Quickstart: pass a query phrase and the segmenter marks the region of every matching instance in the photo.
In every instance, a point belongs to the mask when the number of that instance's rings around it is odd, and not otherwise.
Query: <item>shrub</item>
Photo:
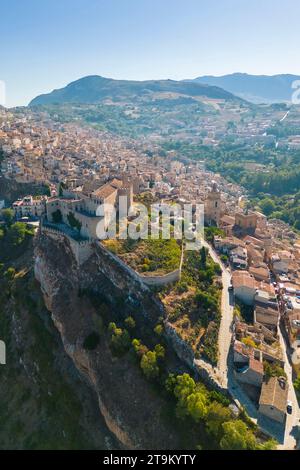
[[[69,212],[67,216],[67,220],[68,220],[70,226],[73,228],[78,230],[79,233],[83,224],[78,220],[76,218],[72,212]]]
[[[162,359],[165,357],[165,349],[162,345],[158,344],[157,344],[154,349],[154,351],[156,354],[157,358]]]
[[[223,434],[223,423],[231,419],[231,413],[229,409],[224,407],[224,406],[217,402],[212,402],[208,408],[206,420],[206,425],[209,432],[219,441]]]
[[[254,348],[256,347],[256,344],[253,339],[249,337],[246,337],[242,339],[242,344],[243,342],[246,346]]]
[[[132,345],[134,350],[139,357],[141,357],[148,352],[148,348],[143,344],[142,344],[140,340],[136,339],[135,338],[132,342]]]
[[[222,393],[215,390],[214,390],[210,392],[209,393],[209,399],[212,401],[218,402],[224,406],[228,407],[230,403],[230,400]]]
[[[159,324],[155,326],[154,331],[158,336],[161,336],[163,332],[163,326],[160,324]]]
[[[25,224],[21,222],[17,222],[13,224],[12,224],[8,230],[7,234],[9,243],[14,246],[18,246],[22,244],[24,241],[26,237],[27,233],[27,229],[26,224]]]
[[[135,328],[136,324],[136,323],[133,317],[132,316],[128,316],[125,320],[125,323],[128,328],[133,329]]]
[[[109,333],[113,333],[116,329],[117,328],[116,323],[112,322],[110,322],[108,326],[108,331]]]
[[[184,281],[179,281],[176,287],[176,292],[179,294],[181,294],[188,291],[188,283]]]
[[[113,351],[116,355],[121,355],[125,353],[129,350],[130,344],[130,336],[127,330],[126,329],[122,330],[121,328],[115,328],[115,329],[111,337],[111,339],[110,344]]]
[[[264,370],[264,371],[266,378],[275,377],[286,377],[286,374],[284,370],[278,363],[274,362],[275,363],[270,363],[266,361],[263,362]]]
[[[2,210],[2,216],[4,220],[4,222],[8,225],[10,225],[12,222],[14,218],[14,211],[11,209],[7,208]]]

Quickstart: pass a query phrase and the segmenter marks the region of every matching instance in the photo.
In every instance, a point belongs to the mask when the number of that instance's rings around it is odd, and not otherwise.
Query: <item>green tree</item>
[[[223,423],[231,419],[231,414],[230,410],[219,403],[214,401],[209,405],[207,414],[206,419],[206,425],[209,432],[220,442],[223,432],[223,426],[222,428]]]
[[[196,422],[204,418],[207,412],[207,399],[206,394],[200,391],[198,391],[188,396],[186,400],[187,412],[191,417]]]
[[[2,216],[4,221],[8,226],[11,225],[12,222],[14,218],[14,211],[11,209],[7,208],[2,210]]]
[[[27,229],[25,224],[20,222],[15,222],[17,223],[12,224],[8,230],[7,234],[9,243],[14,246],[19,246],[25,240],[27,232]]]
[[[82,223],[76,219],[76,218],[72,212],[69,212],[69,214],[67,216],[68,221],[70,226],[78,230],[78,232],[80,232],[82,225]]]
[[[187,398],[187,396],[188,396],[194,392],[196,388],[196,384],[192,377],[191,378],[189,374],[185,373],[182,375],[178,375],[176,378],[176,384],[174,388],[174,394],[179,400],[183,400]]]
[[[207,253],[207,251],[205,247],[203,246],[200,251],[201,263],[201,267],[202,269],[206,269]]]
[[[52,219],[54,223],[62,223],[63,218],[62,215],[61,211],[62,210],[58,209],[56,211],[52,213]]]
[[[226,422],[222,425],[223,429],[223,436],[220,442],[220,447],[225,450],[251,450],[255,449],[256,445],[256,440],[254,434],[249,430],[244,422],[240,420],[234,420]]]
[[[268,198],[264,198],[264,199],[260,201],[260,207],[263,212],[266,216],[269,216],[274,211],[276,207],[274,202],[272,199]]]
[[[143,372],[148,379],[154,379],[158,377],[159,375],[159,367],[157,363],[157,356],[155,352],[153,351],[149,351],[143,355],[141,361],[141,365],[140,363]]]

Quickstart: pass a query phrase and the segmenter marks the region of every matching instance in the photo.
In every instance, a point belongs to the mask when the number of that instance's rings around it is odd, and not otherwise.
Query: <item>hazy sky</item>
[[[239,71],[258,74],[293,73],[300,75],[300,0],[0,0],[0,80],[6,81],[7,106],[24,105],[37,95],[62,86],[85,75],[97,74],[108,77],[123,79],[154,79],[163,78],[184,79],[206,74],[220,75]]]

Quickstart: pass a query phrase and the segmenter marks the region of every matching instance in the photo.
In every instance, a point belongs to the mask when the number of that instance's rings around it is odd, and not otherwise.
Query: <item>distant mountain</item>
[[[189,83],[198,83],[221,87],[229,92],[246,100],[257,104],[262,103],[291,102],[291,100],[293,91],[292,86],[293,81],[300,80],[300,76],[285,74],[271,76],[261,75],[250,75],[243,73],[235,73],[230,75],[218,76],[205,76],[199,77],[193,80],[188,80]]]
[[[184,96],[188,98],[201,97],[202,96],[213,99],[220,99],[237,101],[238,99],[230,93],[218,87],[199,83],[196,81],[187,82],[183,81],[163,80],[136,81],[120,80],[116,80],[99,76],[87,76],[71,83],[62,89],[55,90],[48,94],[41,95],[37,97],[30,102],[29,106],[54,104],[77,103],[81,103],[90,104],[99,103],[105,100],[122,101],[136,99],[149,99],[156,94],[173,94],[176,96]]]

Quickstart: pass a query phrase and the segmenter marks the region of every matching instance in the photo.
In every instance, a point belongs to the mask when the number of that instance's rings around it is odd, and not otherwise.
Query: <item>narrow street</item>
[[[232,336],[231,328],[233,317],[233,304],[230,292],[228,289],[231,283],[231,275],[224,266],[219,257],[212,247],[208,243],[204,241],[203,244],[209,251],[209,253],[213,260],[221,266],[222,272],[222,280],[223,286],[221,302],[221,313],[222,315],[219,333],[219,352],[218,369],[219,381],[222,386],[226,388],[228,385],[228,357]]]
[[[292,378],[293,377],[292,370],[292,366],[289,360],[288,353],[288,346],[285,341],[281,328],[279,328],[279,337],[282,350],[284,355],[285,363],[285,370],[287,377],[289,387],[288,396],[288,400],[292,402],[293,411],[291,415],[287,414],[286,426],[285,429],[284,443],[281,447],[280,445],[279,448],[286,449],[294,449],[297,443],[296,438],[298,430],[298,426],[300,425],[300,412]]]

